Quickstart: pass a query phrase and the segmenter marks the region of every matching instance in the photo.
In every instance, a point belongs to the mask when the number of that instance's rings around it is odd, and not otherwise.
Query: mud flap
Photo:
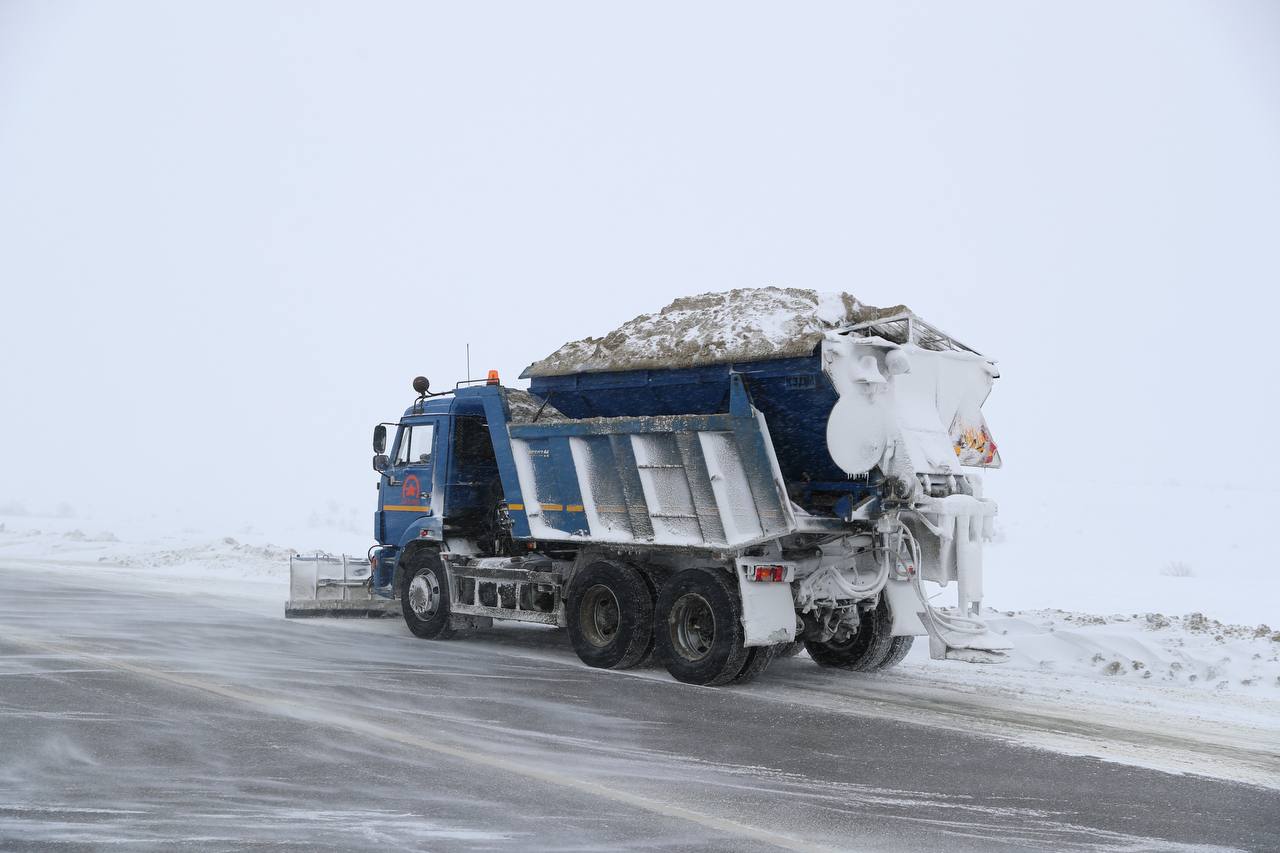
[[[770,562],[770,565],[781,565],[786,573],[784,582],[759,582],[748,580],[747,572],[754,572],[755,565],[763,561],[759,558],[751,558],[749,562],[739,559],[736,563],[736,571],[743,609],[744,645],[748,647],[789,643],[795,639],[796,619],[790,581],[793,570],[792,566]]]

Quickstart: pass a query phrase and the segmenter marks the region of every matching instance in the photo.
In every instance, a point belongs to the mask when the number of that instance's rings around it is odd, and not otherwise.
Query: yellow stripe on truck
[[[585,507],[581,504],[570,504],[566,505],[549,503],[544,503],[539,505],[543,511],[556,511],[583,512]],[[387,505],[382,508],[386,511],[411,511],[418,512],[430,510],[430,506],[404,505]],[[515,511],[523,511],[525,507],[519,503],[512,503],[508,505],[508,510]],[[626,508],[618,507],[617,511],[622,511]]]

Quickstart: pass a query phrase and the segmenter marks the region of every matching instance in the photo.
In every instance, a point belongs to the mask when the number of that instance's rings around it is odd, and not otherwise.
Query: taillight
[[[783,582],[786,573],[785,567],[780,565],[758,565],[754,567],[754,580],[760,582]]]

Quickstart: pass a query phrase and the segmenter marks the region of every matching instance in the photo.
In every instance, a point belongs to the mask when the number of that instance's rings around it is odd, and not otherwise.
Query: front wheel
[[[415,636],[424,639],[447,639],[455,633],[450,622],[450,599],[447,574],[437,554],[430,553],[407,575],[401,594],[402,613],[409,629]]]
[[[728,684],[745,671],[749,651],[743,644],[742,608],[736,588],[730,584],[731,575],[712,569],[692,568],[671,576],[660,589],[655,610],[655,639],[658,651],[669,673],[681,682],[712,686]]]

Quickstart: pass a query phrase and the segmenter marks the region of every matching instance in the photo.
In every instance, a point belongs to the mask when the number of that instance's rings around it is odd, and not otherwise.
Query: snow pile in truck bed
[[[810,355],[826,331],[861,322],[880,313],[879,309],[869,308],[847,293],[823,293],[806,289],[765,287],[709,293],[678,299],[655,314],[641,315],[600,338],[589,337],[566,344],[549,356],[531,365],[521,375],[525,378],[591,372],[688,367]]]
[[[521,424],[537,422],[556,422],[568,420],[565,416],[547,401],[521,389],[503,387],[502,391],[503,397],[507,404],[510,423]]]

